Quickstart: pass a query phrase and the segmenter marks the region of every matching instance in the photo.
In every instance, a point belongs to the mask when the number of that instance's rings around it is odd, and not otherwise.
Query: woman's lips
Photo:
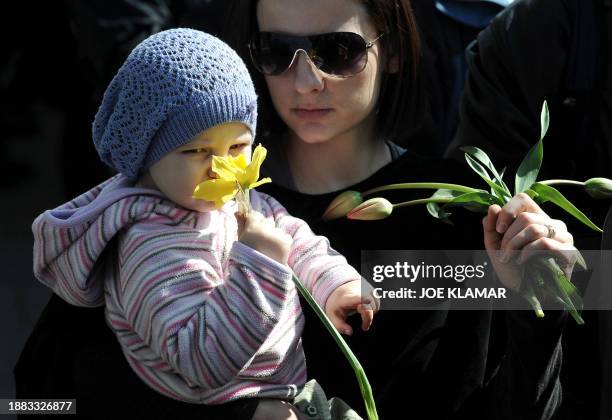
[[[316,120],[324,117],[331,113],[334,110],[331,108],[320,108],[316,109],[296,108],[291,109],[295,115],[299,118],[306,120]]]

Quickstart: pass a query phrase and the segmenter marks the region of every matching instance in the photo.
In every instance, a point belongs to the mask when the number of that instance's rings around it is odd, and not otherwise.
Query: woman
[[[359,268],[362,249],[483,249],[476,217],[456,211],[464,219],[454,228],[432,219],[423,209],[411,209],[379,222],[342,220],[325,223],[320,218],[330,201],[343,190],[363,191],[373,187],[394,182],[459,180],[467,168],[456,169],[451,163],[420,157],[397,146],[408,136],[418,136],[419,113],[423,111],[419,76],[419,40],[409,1],[302,0],[236,0],[228,25],[230,42],[246,58],[251,57],[263,115],[259,140],[271,147],[267,169],[275,184],[262,189],[277,198],[291,213],[306,220],[316,233],[329,237],[333,246]],[[550,418],[559,404],[560,337],[566,314],[550,312],[544,320],[536,320],[531,312],[442,311],[380,311],[372,329],[366,333],[356,332],[348,341],[364,365],[371,381],[381,418],[396,418],[403,412],[412,418]],[[486,249],[492,254],[503,243],[505,249],[568,249],[573,243],[562,222],[550,219],[527,196],[519,195],[503,209],[493,205],[484,221]],[[304,338],[309,374],[318,380],[329,395],[338,395],[357,408],[360,403],[356,382],[343,357],[313,315],[308,313]],[[555,226],[553,234],[546,228],[549,224]],[[478,182],[465,177],[466,184]]]

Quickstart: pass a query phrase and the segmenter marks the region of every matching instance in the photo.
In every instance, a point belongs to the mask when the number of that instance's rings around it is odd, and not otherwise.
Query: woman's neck
[[[362,126],[357,130],[353,130],[321,143],[307,143],[298,138],[293,131],[289,133],[287,154],[290,168],[294,183],[298,191],[310,194],[321,194],[336,191],[348,187],[366,179],[391,161],[391,157],[389,149],[383,140],[377,136],[374,127],[367,128]]]

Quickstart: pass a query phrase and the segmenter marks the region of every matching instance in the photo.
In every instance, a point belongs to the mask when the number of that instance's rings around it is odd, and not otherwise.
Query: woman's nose
[[[324,82],[321,71],[317,68],[305,52],[300,50],[296,52],[297,56],[294,64],[295,66],[295,81],[294,79],[295,89],[300,93],[308,93],[314,91],[321,91],[324,87]]]

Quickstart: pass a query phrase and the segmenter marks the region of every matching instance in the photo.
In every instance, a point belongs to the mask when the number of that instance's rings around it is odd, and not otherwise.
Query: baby
[[[342,256],[331,249],[326,238],[314,235],[304,221],[290,216],[278,202],[265,194],[250,191],[251,213],[237,218],[233,200],[216,209],[214,203],[193,198],[194,188],[204,181],[216,178],[211,165],[213,156],[243,155],[250,160],[257,115],[256,94],[244,63],[231,48],[213,36],[192,29],[173,29],[150,36],[134,49],[108,87],[93,124],[93,139],[101,160],[120,173],[68,203],[40,215],[34,222],[34,270],[37,278],[70,304],[89,307],[106,305],[106,317],[135,373],[150,387],[173,399],[212,406],[243,398],[260,398],[256,416],[267,419],[270,411],[289,418],[297,418],[291,403],[306,382],[306,366],[300,338],[304,321],[291,271],[295,272],[341,332],[351,333],[345,318],[351,311],[359,312],[366,331],[372,322],[373,311],[361,297],[361,277]]]

